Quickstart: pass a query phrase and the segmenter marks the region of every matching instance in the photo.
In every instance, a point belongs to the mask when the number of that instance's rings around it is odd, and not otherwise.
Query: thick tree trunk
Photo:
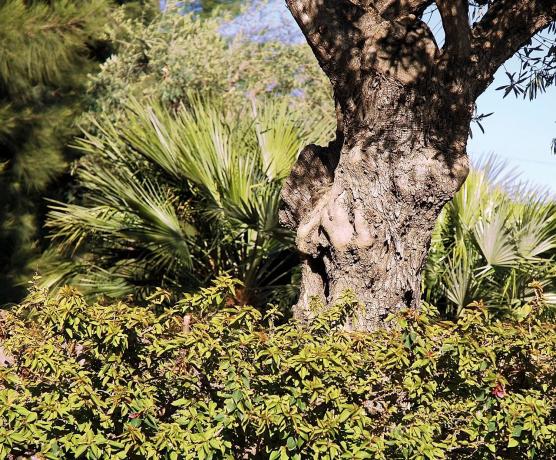
[[[556,3],[552,0],[502,0],[488,3],[488,9],[477,24],[469,24],[469,0],[285,0],[332,85],[336,101],[338,122],[337,139],[326,148],[311,145],[303,151],[283,189],[281,222],[297,231],[297,245],[303,258],[303,275],[300,299],[295,309],[297,318],[306,319],[318,313],[311,309],[311,298],[318,297],[326,307],[335,301],[349,288],[365,306],[345,327],[371,331],[383,324],[386,315],[401,308],[418,306],[420,294],[420,276],[436,219],[445,203],[452,198],[468,174],[466,144],[475,100],[491,82],[496,70],[535,34],[556,19]],[[424,12],[435,3],[441,16],[445,38],[442,50],[438,47],[431,31],[422,19]]]
[[[445,120],[414,92],[395,80],[383,79],[382,84],[362,91],[355,99],[360,103],[339,111],[338,139],[327,148],[308,146],[302,153],[283,189],[281,221],[297,231],[297,245],[303,259],[301,294],[294,312],[298,319],[308,319],[317,313],[311,300],[316,297],[325,307],[336,302],[348,289],[354,293],[365,307],[345,324],[348,329],[373,330],[382,325],[387,315],[405,307],[418,307],[420,295],[421,273],[426,258],[433,228],[443,205],[452,198],[467,176],[468,169],[465,145],[470,119],[470,108],[459,114],[444,113]]]

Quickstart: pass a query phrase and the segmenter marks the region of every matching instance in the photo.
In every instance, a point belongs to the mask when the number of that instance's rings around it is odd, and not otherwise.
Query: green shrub
[[[488,307],[503,314],[534,298],[536,292],[529,286],[533,279],[542,279],[546,302],[556,306],[556,202],[553,197],[520,183],[504,162],[492,157],[473,169],[462,187],[451,202],[447,204],[438,220],[425,270],[424,285],[425,299],[447,313],[455,316],[474,299],[481,298]]]
[[[319,118],[291,110],[285,101],[268,100],[256,104],[246,113],[215,102],[208,104],[195,99],[175,111],[169,111],[158,104],[132,103],[125,112],[125,123],[115,123],[106,118],[99,122],[97,135],[88,133],[79,145],[85,155],[76,170],[77,183],[73,202],[52,204],[46,225],[53,241],[52,248],[43,258],[42,281],[47,286],[74,285],[90,294],[110,294],[117,297],[131,293],[142,299],[159,286],[178,294],[204,286],[218,273],[227,272],[242,281],[245,303],[263,304],[270,298],[281,297],[284,304],[297,292],[291,287],[292,269],[297,263],[292,233],[278,225],[278,210],[281,185],[302,147],[312,139],[327,140],[333,128]]]
[[[89,97],[92,112],[102,112],[116,118],[131,96],[141,100],[144,96],[159,100],[167,106],[175,106],[182,102],[187,102],[191,91],[203,96],[208,95],[222,97],[228,106],[244,106],[250,97],[269,95],[283,97],[305,112],[311,111],[318,117],[334,118],[334,108],[330,83],[320,68],[308,45],[290,45],[277,42],[256,43],[239,36],[229,39],[223,37],[220,32],[225,16],[210,17],[203,19],[192,14],[180,15],[170,7],[166,13],[159,13],[150,21],[124,18],[123,13],[115,16],[111,26],[110,35],[116,51],[102,66],[101,71],[90,79]]]
[[[409,310],[392,319],[392,329],[370,334],[343,332],[339,327],[344,317],[359,306],[348,294],[342,303],[306,326],[283,320],[272,308],[264,316],[256,309],[234,305],[234,280],[221,277],[216,285],[185,297],[175,306],[167,306],[167,294],[161,291],[151,299],[152,308],[131,307],[124,303],[88,305],[78,292],[66,287],[53,297],[40,290],[32,291],[27,301],[0,319],[0,458],[32,455],[36,458],[196,458],[298,458],[440,459],[445,458],[553,458],[556,454],[556,325],[545,317],[539,284],[536,301],[522,307],[519,318],[504,322],[492,319],[480,303],[464,310],[457,323],[439,321],[428,307],[421,312]]]

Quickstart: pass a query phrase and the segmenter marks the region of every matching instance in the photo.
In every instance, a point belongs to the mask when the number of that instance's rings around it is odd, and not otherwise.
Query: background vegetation
[[[38,2],[27,3],[21,0],[7,0],[0,4],[0,141],[1,158],[0,186],[2,190],[0,201],[0,264],[3,268],[0,277],[0,300],[5,301],[18,295],[17,284],[30,275],[26,265],[40,250],[37,240],[45,206],[41,199],[43,195],[56,194],[71,157],[66,145],[76,132],[73,120],[82,108],[82,97],[88,73],[94,69],[105,50],[101,39],[109,8],[105,0],[95,0],[90,2],[68,1]]]
[[[70,163],[78,157],[68,145],[78,132],[76,120],[88,106],[84,96],[89,74],[98,70],[99,64],[111,54],[112,43],[106,34],[106,27],[117,4],[107,0],[63,0],[41,1],[6,0],[0,3],[0,184],[2,191],[0,203],[0,304],[16,300],[24,294],[26,281],[32,276],[34,267],[32,262],[44,248],[42,225],[46,208],[44,197],[62,197],[67,186]],[[132,14],[147,15],[149,1],[119,1],[126,6],[121,11],[121,17]]]
[[[187,101],[191,93],[204,97],[210,96],[226,101],[226,106],[238,108],[249,105],[252,98],[271,96],[280,99],[286,99],[293,108],[305,111],[314,110],[314,116],[332,119],[333,111],[330,85],[317,63],[309,48],[305,45],[290,45],[275,41],[263,42],[254,42],[241,35],[227,38],[222,35],[221,30],[231,16],[227,15],[202,18],[193,14],[178,15],[169,4],[165,13],[159,14],[150,22],[127,17],[120,14],[115,16],[109,32],[115,47],[114,53],[101,67],[100,72],[91,78],[89,93],[91,111],[109,114],[115,118],[130,96],[137,99],[154,98],[167,107],[174,108]]]

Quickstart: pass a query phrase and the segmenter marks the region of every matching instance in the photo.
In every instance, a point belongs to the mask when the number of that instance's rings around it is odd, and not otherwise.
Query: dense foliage
[[[534,298],[534,292],[529,285],[533,279],[543,280],[546,301],[556,306],[556,201],[541,191],[532,189],[526,184],[520,184],[518,178],[499,160],[492,157],[472,171],[462,188],[445,208],[438,221],[426,267],[424,284],[426,300],[455,316],[474,299],[480,298],[492,309],[501,311],[515,307]]]
[[[69,204],[57,203],[52,206],[47,224],[54,242],[53,249],[44,256],[43,282],[50,286],[71,282],[90,293],[117,296],[133,293],[143,298],[158,286],[177,292],[205,285],[216,274],[228,271],[244,283],[244,301],[258,304],[279,292],[283,302],[294,301],[288,293],[293,268],[297,262],[293,249],[293,235],[278,224],[278,211],[281,182],[287,175],[301,148],[312,138],[325,142],[332,130],[331,125],[320,120],[291,110],[286,102],[253,103],[249,111],[239,112],[216,103],[210,104],[193,99],[174,113],[157,104],[151,106],[134,103],[129,106],[117,124],[105,117],[96,127],[97,134],[88,134],[79,146],[86,153],[77,170],[79,200]]]
[[[117,18],[124,18],[136,12],[142,16],[151,0],[92,0],[88,1],[76,0],[5,0],[0,3],[0,185],[2,192],[0,200],[0,305],[17,299],[24,293],[26,282],[33,273],[31,262],[41,251],[43,244],[41,228],[46,207],[45,197],[61,197],[66,188],[64,174],[77,154],[66,146],[78,132],[76,120],[87,107],[84,97],[89,73],[94,73],[110,52],[112,46],[105,32],[111,16],[120,3],[126,5]]]
[[[17,284],[29,275],[27,265],[30,259],[38,253],[37,240],[43,212],[45,207],[40,197],[52,193],[52,187],[63,173],[70,157],[65,145],[76,132],[72,120],[79,113],[88,72],[92,70],[102,56],[102,45],[99,41],[109,12],[109,2],[102,0],[84,2],[64,0],[26,2],[22,0],[7,0],[0,3],[0,186],[2,190],[0,201],[0,304],[18,298]]]
[[[38,458],[170,458],[268,458],[323,459],[332,458],[413,459],[553,458],[556,453],[556,327],[544,304],[540,285],[535,285],[536,298],[508,320],[493,319],[480,303],[465,309],[457,323],[440,321],[429,307],[420,312],[409,310],[391,319],[391,329],[371,334],[352,333],[339,330],[344,318],[359,307],[347,294],[343,302],[305,327],[284,320],[271,308],[263,315],[256,309],[236,305],[233,280],[221,277],[216,285],[184,298],[173,306],[167,306],[167,295],[162,291],[153,297],[150,309],[123,304],[88,304],[79,293],[67,287],[54,296],[36,289],[20,307],[2,316],[0,326],[0,457],[23,455]]]
[[[96,76],[92,76],[88,95],[91,111],[82,121],[87,130],[79,147],[84,156],[75,169],[76,182],[65,204],[54,204],[47,224],[55,243],[36,265],[47,286],[70,282],[87,292],[116,296],[133,293],[143,297],[156,285],[177,291],[202,285],[213,274],[228,271],[243,281],[248,299],[256,303],[278,293],[284,302],[291,300],[291,269],[295,264],[290,233],[278,227],[277,213],[280,185],[302,146],[310,142],[326,143],[332,132],[329,86],[307,46],[291,46],[274,42],[254,43],[240,37],[226,39],[220,34],[223,18],[202,18],[194,14],[177,15],[175,2],[169,2],[166,10],[149,22],[116,14],[108,32],[116,49]]]
[[[102,66],[101,72],[90,80],[89,97],[92,110],[109,114],[115,118],[131,96],[141,100],[146,97],[154,98],[168,107],[177,106],[181,102],[186,102],[192,92],[204,97],[208,95],[224,99],[228,107],[244,107],[252,97],[271,96],[284,97],[297,108],[304,111],[311,109],[315,115],[332,119],[333,110],[330,86],[307,45],[289,45],[274,41],[261,43],[249,41],[241,36],[225,38],[221,33],[226,18],[218,17],[201,18],[194,14],[179,15],[169,6],[165,13],[156,15],[150,23],[121,16],[110,25],[110,35],[115,45],[115,52]]]

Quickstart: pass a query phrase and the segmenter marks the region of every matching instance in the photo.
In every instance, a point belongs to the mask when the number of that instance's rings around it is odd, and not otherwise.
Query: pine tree
[[[87,74],[93,70],[105,53],[105,45],[100,38],[110,10],[109,0],[2,0],[0,4],[0,188],[0,305],[17,299],[24,290],[24,281],[33,273],[29,263],[40,249],[41,224],[46,202],[45,197],[55,196],[72,155],[66,146],[76,130],[75,120],[81,109]]]

